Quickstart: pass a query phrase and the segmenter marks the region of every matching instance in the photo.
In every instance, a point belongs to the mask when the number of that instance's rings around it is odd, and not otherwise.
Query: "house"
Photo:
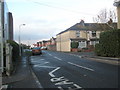
[[[42,47],[42,42],[41,41],[37,42],[37,46],[36,44],[37,47]]]
[[[104,31],[114,29],[112,28],[108,25],[105,23],[98,23],[100,24],[96,23],[86,23],[82,20],[81,19],[80,23],[78,23],[67,29],[68,30],[63,31],[56,35],[57,39],[56,38],[57,44],[56,43],[57,49],[57,51],[63,51],[70,52],[71,50],[71,43],[74,42],[78,42],[79,45],[78,46],[79,49],[86,48],[90,46],[95,46],[96,43],[99,43],[100,33]],[[116,27],[116,26],[115,22],[113,25],[112,23],[112,27]]]
[[[56,38],[52,37],[51,39],[50,37],[50,43],[51,44],[47,45],[48,50],[56,51]]]
[[[34,44],[38,47],[47,47],[48,50],[51,50],[56,51],[56,38],[53,37],[48,40],[43,40],[36,43],[38,44]]]
[[[51,45],[56,45],[56,38],[53,37],[49,40],[51,41]]]
[[[42,41],[36,42],[38,43],[33,46],[42,47],[47,47],[48,44],[49,46],[50,41],[48,40],[44,40]]]
[[[120,28],[120,0],[115,0],[114,2],[114,6],[118,7],[117,8],[117,13],[118,19],[118,23],[117,26],[119,30]]]

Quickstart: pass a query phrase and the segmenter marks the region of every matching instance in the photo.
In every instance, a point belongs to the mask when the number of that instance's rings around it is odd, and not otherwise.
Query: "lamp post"
[[[19,54],[21,57],[21,45],[20,34],[21,26],[25,26],[25,24],[20,24],[19,27],[19,38],[18,36],[19,42]]]

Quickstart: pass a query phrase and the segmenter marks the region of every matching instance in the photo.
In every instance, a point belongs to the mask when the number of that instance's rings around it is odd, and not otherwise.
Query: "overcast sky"
[[[14,21],[14,37],[17,42],[18,40],[18,36],[19,26],[22,24],[26,24],[25,26],[21,26],[21,41],[22,43],[31,44],[36,43],[37,41],[49,39],[52,37],[54,37],[60,32],[65,30],[75,24],[80,22],[81,18],[82,19],[87,23],[92,23],[93,21],[93,17],[95,17],[99,12],[101,10],[105,8],[109,10],[115,8],[113,5],[114,0],[6,0],[7,2],[9,11],[12,12]]]

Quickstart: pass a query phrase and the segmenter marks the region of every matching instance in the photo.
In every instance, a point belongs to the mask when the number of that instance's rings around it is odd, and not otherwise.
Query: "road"
[[[34,72],[37,77],[43,88],[59,88],[60,90],[64,90],[63,88],[69,89],[69,90],[73,89],[86,88],[117,88],[118,86],[118,66],[114,65],[107,64],[98,62],[96,61],[85,59],[86,58],[77,57],[68,53],[57,52],[51,51],[43,51],[43,54],[41,55],[31,56],[30,59],[31,66]]]

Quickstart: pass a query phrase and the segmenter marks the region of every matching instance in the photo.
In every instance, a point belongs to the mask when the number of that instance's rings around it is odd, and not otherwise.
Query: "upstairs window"
[[[96,31],[92,31],[92,37],[96,37]]]
[[[76,31],[76,37],[80,37],[80,31]]]

